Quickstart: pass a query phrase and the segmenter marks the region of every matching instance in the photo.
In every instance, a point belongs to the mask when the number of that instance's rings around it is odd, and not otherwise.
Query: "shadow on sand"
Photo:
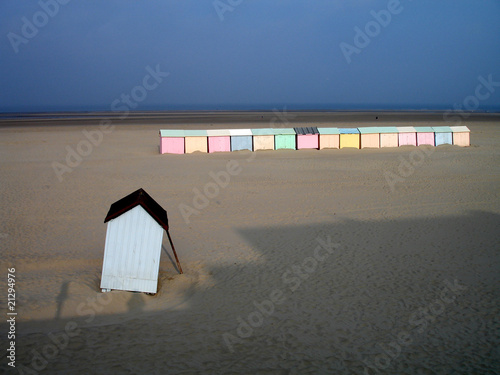
[[[500,216],[489,212],[475,211],[465,215],[383,221],[346,220],[330,223],[301,226],[234,228],[260,256],[257,263],[225,265],[208,269],[214,282],[212,287],[197,291],[183,306],[151,313],[142,311],[145,300],[151,297],[131,292],[128,308],[136,313],[132,319],[124,321],[126,314],[111,316],[111,322],[100,326],[98,318],[89,325],[79,315],[65,321],[76,323],[79,341],[71,337],[62,349],[50,352],[54,342],[48,334],[24,334],[22,325],[18,326],[16,362],[35,373],[66,374],[165,374],[225,373],[267,374],[336,373],[340,374],[377,373],[367,368],[402,331],[411,332],[412,343],[402,347],[381,372],[388,374],[439,373],[459,374],[494,373],[499,365],[498,307],[500,302],[499,241]],[[408,318],[431,306],[447,283],[456,281],[464,287],[442,311],[424,319],[425,323],[411,325]],[[68,282],[64,282],[57,298],[57,319],[64,323],[60,313],[67,297]],[[315,258],[315,250],[324,241],[337,244],[332,252],[320,251],[320,258]],[[281,303],[275,302],[272,309],[265,303],[277,289],[281,292]],[[224,333],[234,336],[231,351],[224,339]],[[7,365],[5,351],[0,369],[14,373]],[[3,322],[0,326],[4,333],[7,327]],[[62,338],[62,331],[52,334]],[[190,271],[186,264],[184,271],[188,275]]]

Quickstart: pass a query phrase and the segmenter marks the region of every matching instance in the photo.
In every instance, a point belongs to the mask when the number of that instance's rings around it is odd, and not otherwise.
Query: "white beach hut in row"
[[[166,231],[176,259],[179,272],[183,273],[168,230],[168,223],[167,212],[142,189],[138,190],[112,204],[104,221],[107,225],[107,229],[102,273],[101,284],[102,291],[121,290],[143,292],[153,294],[157,292],[158,276],[163,236],[163,231]]]

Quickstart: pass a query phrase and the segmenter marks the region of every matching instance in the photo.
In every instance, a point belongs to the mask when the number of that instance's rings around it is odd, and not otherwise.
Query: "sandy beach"
[[[62,123],[13,122],[0,125],[0,241],[3,290],[0,296],[5,316],[0,325],[2,347],[1,374],[480,374],[497,374],[500,370],[500,117],[462,120],[471,129],[471,146],[407,147],[379,149],[291,150],[206,154],[160,155],[158,132],[161,128],[184,128],[183,120],[119,123],[102,128],[97,120]],[[120,291],[103,294],[99,289],[106,230],[104,219],[111,204],[140,187],[146,190],[168,213],[170,231],[185,274],[178,274],[168,240],[164,236],[158,293],[154,296]],[[271,115],[232,123],[218,118],[186,121],[191,129],[220,128],[270,127]],[[322,118],[298,117],[289,125],[350,127],[396,125],[398,117],[383,118],[377,123],[346,118],[332,124]],[[15,340],[8,340],[7,269],[15,267]],[[416,121],[402,117],[403,126],[449,125],[437,116]],[[9,365],[9,341],[15,341],[15,368]],[[69,150],[79,150],[85,153],[81,160],[68,158]],[[96,141],[89,150],[81,148],[88,135]]]

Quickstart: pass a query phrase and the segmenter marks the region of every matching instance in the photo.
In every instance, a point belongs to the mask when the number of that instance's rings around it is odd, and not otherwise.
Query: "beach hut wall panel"
[[[167,153],[174,154],[184,154],[184,138],[182,137],[164,137],[166,138],[161,138],[160,153],[163,154]]]
[[[416,131],[417,142],[417,146],[425,145],[429,145],[433,146],[435,145],[434,134],[432,127],[415,127]]]
[[[158,275],[163,235],[163,229],[141,206],[137,206],[126,213],[108,222],[101,285],[101,289],[109,289],[156,293],[158,281]]]
[[[413,127],[397,127],[398,133],[398,138],[399,146],[403,146],[408,145],[416,146],[417,144],[416,129]]]
[[[296,150],[296,132],[291,128],[276,128],[274,130],[275,138],[274,136],[275,144],[275,150],[282,149],[291,149]]]
[[[398,147],[399,143],[398,136],[398,131],[396,127],[378,127],[378,129],[380,133],[380,146],[381,148],[386,147]]]
[[[253,151],[262,150],[274,150],[275,144],[274,137],[275,137],[274,133],[274,129],[270,128],[263,129],[252,129],[253,139]]]
[[[248,150],[253,151],[253,144],[252,133],[250,129],[230,129],[231,143],[231,151]]]
[[[320,134],[319,137],[319,149],[339,149],[340,145],[340,135],[338,134]]]
[[[319,133],[317,127],[298,127],[294,129],[296,133],[296,143],[297,149],[319,149]]]
[[[398,134],[396,133],[381,133],[380,136],[380,146],[381,148],[386,147],[398,147],[399,142],[398,141]]]
[[[189,153],[198,152],[207,153],[208,151],[208,144],[207,137],[186,137],[185,140],[185,153]]]
[[[470,130],[465,126],[453,126],[449,128],[452,130],[452,135],[453,145],[456,145],[465,147],[470,146]]]
[[[358,129],[360,133],[360,145],[362,149],[365,148],[380,148],[380,135],[379,131],[377,127],[360,127]]]
[[[452,136],[452,132],[451,128],[446,126],[441,126],[443,127],[433,127],[434,132],[435,136],[435,146],[437,146],[445,144],[453,144]]]
[[[112,205],[105,220],[107,227],[101,282],[101,288],[105,290],[115,289],[151,293],[157,293],[158,275],[163,237],[163,231],[168,229],[168,221],[166,213],[144,190],[140,189]]]
[[[297,149],[318,149],[319,147],[319,134],[308,134],[306,135],[298,135],[297,138]]]
[[[252,136],[231,136],[231,151],[248,150],[252,151],[253,147]]]
[[[325,149],[330,148],[339,149],[340,141],[340,133],[338,128],[318,128],[319,136],[319,149]]]
[[[274,150],[274,135],[257,135],[259,136],[254,135],[253,138],[253,145],[254,151],[261,150]]]
[[[230,134],[229,130],[207,130],[208,138],[208,153],[221,152],[231,152],[231,145]]]
[[[290,149],[295,150],[296,148],[296,135],[294,134],[295,135],[277,134],[279,135],[275,135],[275,148],[276,150],[281,149]]]
[[[227,152],[231,151],[231,145],[230,136],[209,136],[208,139],[208,151],[209,153],[220,152]]]
[[[453,144],[452,138],[452,134],[450,133],[435,133],[435,145],[437,146],[447,144]]]
[[[339,141],[341,150],[342,148],[351,147],[359,149],[360,147],[360,134],[358,129],[356,128],[340,128],[339,130],[340,134],[340,138]]]
[[[197,152],[208,153],[208,139],[206,130],[185,130],[185,153],[190,153]]]
[[[160,154],[170,153],[173,154],[184,154],[184,130],[160,130]]]

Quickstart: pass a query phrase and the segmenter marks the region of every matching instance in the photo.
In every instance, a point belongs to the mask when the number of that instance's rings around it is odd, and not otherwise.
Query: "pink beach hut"
[[[173,154],[184,154],[185,151],[184,146],[184,130],[160,130],[160,154],[170,153]]]
[[[302,149],[319,149],[319,133],[317,127],[298,127],[294,129],[297,135],[297,150]]]
[[[398,147],[399,142],[398,141],[398,131],[396,127],[379,127],[380,137],[380,146],[381,148],[386,147]]]
[[[452,131],[453,145],[456,145],[466,147],[470,146],[470,130],[465,126],[451,126],[450,128]]]
[[[359,132],[360,132],[361,142],[361,148],[380,148],[380,134],[378,128],[379,127],[362,127],[358,128]]]
[[[407,145],[416,146],[417,144],[417,139],[416,130],[415,128],[410,126],[411,127],[397,127],[398,132],[398,136],[399,146],[403,146]]]
[[[432,128],[433,127],[415,127],[417,139],[417,146],[426,145],[434,146],[435,145],[434,140],[434,132]]]
[[[221,152],[230,152],[231,150],[230,131],[226,129],[219,130],[207,130],[208,140],[208,153]]]
[[[318,128],[319,136],[319,146],[320,150],[330,148],[339,149],[340,141],[340,132],[338,128]]]

